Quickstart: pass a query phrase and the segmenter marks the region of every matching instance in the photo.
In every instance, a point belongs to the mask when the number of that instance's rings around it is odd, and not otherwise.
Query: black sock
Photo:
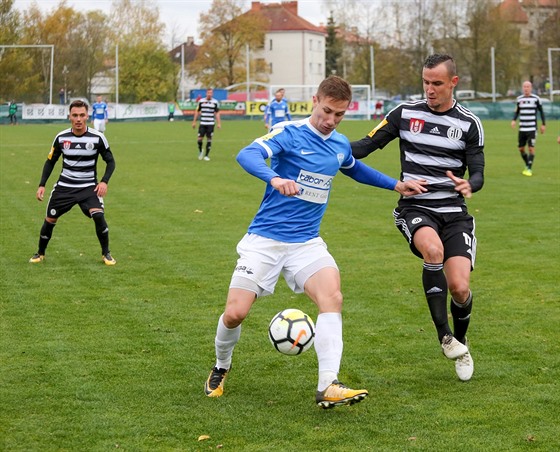
[[[211,141],[207,141],[206,146],[206,154],[207,156],[210,152],[211,148]]]
[[[529,154],[527,158],[527,165],[528,169],[531,169],[534,161],[535,155],[533,154]]]
[[[473,297],[471,292],[468,298],[464,304],[461,304],[452,299],[451,298],[450,309],[453,319],[454,331],[454,335],[456,339],[465,344],[466,340],[465,338],[468,328],[470,321],[470,316],[472,309],[472,303]]]
[[[56,223],[51,223],[45,220],[40,231],[40,235],[38,247],[38,254],[44,255],[49,242],[52,236],[52,233]]]
[[[526,165],[528,165],[528,154],[524,152],[522,152],[520,153],[522,158]]]
[[[104,216],[104,212],[93,212],[92,215],[92,219],[94,220],[96,232],[102,251],[102,255],[109,253],[109,229]]]
[[[202,141],[197,141],[197,144],[199,152],[202,152]]]
[[[424,263],[423,268],[422,281],[425,294],[433,321],[436,328],[440,343],[446,334],[452,334],[448,321],[447,314],[447,296],[448,288],[447,283],[443,269],[443,264],[432,264]]]

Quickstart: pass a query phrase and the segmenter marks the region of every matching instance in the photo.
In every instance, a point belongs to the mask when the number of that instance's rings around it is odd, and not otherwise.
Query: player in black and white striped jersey
[[[427,193],[400,198],[394,213],[396,226],[409,243],[412,252],[424,261],[422,279],[425,294],[444,354],[448,359],[454,359],[457,375],[462,380],[470,380],[474,369],[466,338],[472,306],[472,294],[470,288],[470,273],[474,267],[476,253],[475,220],[468,212],[465,199],[482,188],[484,181],[484,134],[481,122],[472,112],[459,104],[452,96],[459,79],[453,58],[448,55],[435,54],[428,57],[424,64],[422,76],[426,100],[400,104],[388,113],[378,126],[361,140],[351,143],[354,157],[361,159],[395,139],[400,138],[401,180],[427,179]],[[447,291],[451,293],[451,312],[453,319],[454,333],[450,328],[447,315]],[[463,179],[468,169],[469,179]]]
[[[57,134],[53,142],[50,152],[44,165],[36,197],[39,201],[43,201],[46,183],[52,172],[57,161],[62,157],[62,170],[58,180],[55,184],[49,198],[45,219],[40,232],[38,251],[30,258],[29,263],[38,263],[42,262],[54,228],[59,218],[70,210],[77,204],[85,215],[93,219],[98,239],[101,246],[103,262],[107,265],[115,265],[116,263],[109,250],[109,230],[105,219],[103,198],[106,194],[108,182],[115,169],[115,162],[107,140],[102,132],[87,127],[88,113],[88,104],[80,100],[76,100],[69,106],[69,116],[71,127]],[[97,163],[99,155],[106,162],[106,169],[100,181],[97,180]]]
[[[198,158],[201,160],[210,161],[209,155],[211,148],[213,134],[215,125],[219,130],[221,127],[221,122],[219,106],[219,101],[213,98],[213,89],[207,89],[206,93],[206,97],[199,100],[197,108],[195,111],[192,126],[195,129],[198,116],[200,116],[200,124],[197,137],[197,142],[199,154]],[[202,149],[204,136],[206,139],[206,148],[204,154]]]
[[[516,110],[511,124],[512,128],[516,127],[518,117],[519,119],[518,146],[520,154],[526,166],[522,173],[524,176],[532,176],[532,168],[535,156],[535,152],[537,125],[537,110],[540,114],[542,123],[540,127],[541,134],[545,134],[546,125],[544,113],[540,97],[532,93],[532,83],[529,81],[525,81],[522,86],[523,94],[517,97],[516,102]],[[530,153],[525,152],[526,144]]]

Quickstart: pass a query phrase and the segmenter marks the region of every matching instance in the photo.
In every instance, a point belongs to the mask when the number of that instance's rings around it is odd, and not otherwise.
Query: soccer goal
[[[269,90],[269,99],[273,99],[277,89],[285,89],[284,98],[289,102],[291,116],[307,116],[311,113],[312,103],[312,98],[316,93],[318,85],[270,85]],[[369,119],[373,110],[371,96],[371,87],[368,85],[351,85],[352,89],[352,102],[345,116],[346,118],[357,119]]]

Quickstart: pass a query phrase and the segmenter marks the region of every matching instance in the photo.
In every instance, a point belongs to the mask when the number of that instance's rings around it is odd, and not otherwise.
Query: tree
[[[333,74],[342,74],[340,64],[340,60],[342,53],[343,41],[337,36],[337,28],[332,11],[328,19],[326,28],[327,32],[326,43],[326,59],[325,64],[326,76]]]
[[[194,73],[196,80],[206,86],[228,86],[246,81],[246,47],[262,48],[264,40],[264,31],[267,26],[266,20],[261,14],[250,11],[242,15],[241,0],[213,0],[212,5],[208,13],[200,15],[202,45],[195,59],[190,65],[189,70]],[[254,71],[265,72],[263,61],[259,61],[260,67],[254,67]]]
[[[25,100],[26,94],[25,87],[29,81],[28,76],[31,72],[32,58],[36,52],[28,49],[14,49],[6,48],[0,51],[0,74],[2,74],[2,83],[0,83],[0,100],[2,103],[13,100]],[[0,43],[6,45],[14,45],[20,43],[21,31],[21,18],[19,12],[13,8],[14,0],[0,0]]]
[[[113,4],[111,26],[114,42],[119,43],[119,88],[120,100],[127,102],[160,101],[167,101],[175,98],[174,89],[175,85],[176,70],[162,44],[162,34],[165,26],[159,21],[159,10],[143,0],[115,0]]]

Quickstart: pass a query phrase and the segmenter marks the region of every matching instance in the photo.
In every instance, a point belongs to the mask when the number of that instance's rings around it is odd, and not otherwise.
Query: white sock
[[[323,313],[318,315],[316,323],[314,345],[318,359],[318,368],[319,374],[318,387],[318,391],[322,391],[331,384],[333,380],[337,379],[341,361],[343,348],[342,329],[342,318],[341,313],[331,312],[329,313]]]
[[[241,325],[231,329],[226,327],[223,322],[223,313],[219,318],[215,340],[215,348],[217,361],[216,362],[216,368],[229,369],[231,366],[233,350],[240,337],[241,331]]]

